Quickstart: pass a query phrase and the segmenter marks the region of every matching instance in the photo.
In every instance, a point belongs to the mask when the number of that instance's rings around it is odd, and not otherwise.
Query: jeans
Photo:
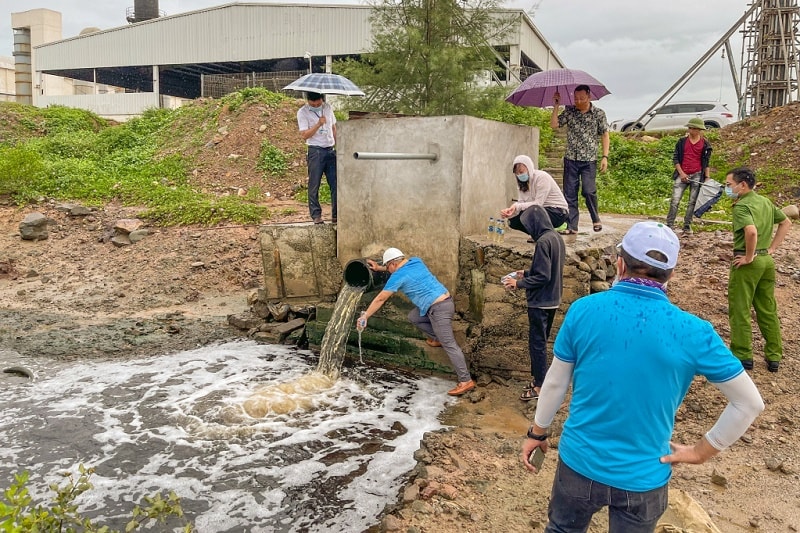
[[[531,308],[530,306],[527,310],[529,323],[529,348],[532,382],[535,387],[541,387],[547,371],[547,343],[551,330],[556,311],[556,309],[551,309]]]
[[[431,338],[439,341],[448,356],[460,383],[472,380],[462,351],[455,339],[452,326],[452,321],[455,309],[452,297],[432,305],[426,315],[420,315],[419,308],[415,307],[409,312],[408,317],[411,323],[421,330]]]
[[[561,208],[551,207],[544,207],[545,210],[548,214],[553,228],[557,228],[564,224],[567,220],[568,212]],[[524,211],[521,212],[508,220],[508,226],[513,229],[527,233],[526,229],[519,219]]]
[[[652,533],[659,519],[666,509],[668,502],[668,484],[646,492],[635,492],[618,489],[592,480],[576,472],[559,460],[554,480],[548,514],[549,521],[544,533],[582,533],[587,531],[593,515],[603,507],[608,506],[609,522],[609,533]]]
[[[324,173],[331,192],[332,218],[335,220],[337,216],[337,186],[336,153],[333,147],[329,148],[325,148],[314,146],[308,146],[307,161],[309,182],[308,187],[308,202],[311,219],[321,217],[322,211],[319,201],[319,190],[321,183],[323,173]]]
[[[578,231],[579,212],[578,207],[578,189],[580,189],[593,223],[600,223],[596,184],[596,161],[577,161],[564,158],[564,173],[563,177],[564,195],[568,205],[568,229]]]
[[[680,202],[686,188],[690,187],[689,199],[684,219],[683,228],[687,229],[691,227],[694,212],[701,185],[700,181],[702,173],[698,172],[689,175],[689,182],[683,182],[678,175],[674,180],[672,197],[666,222],[671,228],[674,224]]]
[[[764,356],[767,361],[780,361],[782,357],[782,341],[776,300],[774,294],[776,276],[774,259],[768,255],[756,255],[753,262],[738,268],[732,266],[730,270],[728,289],[730,336],[730,349],[736,357],[742,360],[753,360],[751,317],[751,306],[755,311],[757,323],[765,341]]]

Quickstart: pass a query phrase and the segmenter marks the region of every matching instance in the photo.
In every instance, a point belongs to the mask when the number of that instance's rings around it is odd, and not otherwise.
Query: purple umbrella
[[[532,107],[548,107],[553,105],[553,96],[557,91],[560,95],[561,105],[574,105],[573,92],[578,85],[588,85],[590,89],[590,100],[596,100],[610,93],[603,84],[590,75],[583,71],[574,69],[555,69],[536,73],[530,76],[506,98],[506,101],[519,106]]]

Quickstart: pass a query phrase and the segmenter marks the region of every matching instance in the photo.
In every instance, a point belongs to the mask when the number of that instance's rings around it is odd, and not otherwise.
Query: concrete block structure
[[[463,235],[485,234],[488,217],[495,216],[516,196],[516,186],[510,168],[515,155],[526,154],[537,160],[539,137],[538,129],[464,116],[443,116],[340,121],[337,147],[338,157],[338,216],[337,253],[342,266],[355,257],[378,257],[386,247],[398,247],[408,255],[420,256],[451,292],[455,292],[458,269],[459,242]],[[392,159],[399,156],[436,154],[436,159]],[[366,154],[384,154],[387,159],[368,159]]]

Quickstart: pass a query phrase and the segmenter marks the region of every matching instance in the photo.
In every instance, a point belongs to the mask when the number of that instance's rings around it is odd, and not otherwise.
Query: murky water
[[[236,342],[144,360],[121,362],[92,362],[59,366],[25,363],[37,373],[34,382],[9,375],[0,375],[0,487],[7,487],[15,472],[31,471],[31,489],[36,499],[49,498],[48,483],[61,482],[60,471],[75,470],[79,463],[95,467],[94,489],[81,497],[81,509],[91,516],[104,517],[110,526],[122,529],[133,505],[152,493],[173,490],[182,498],[183,509],[201,532],[362,531],[374,524],[385,505],[396,500],[404,474],[415,465],[412,456],[425,432],[441,427],[437,417],[449,399],[445,393],[450,383],[440,379],[407,377],[389,371],[364,367],[343,369],[341,378],[322,391],[304,392],[300,386],[289,392],[303,407],[282,415],[272,413],[261,420],[247,415],[243,405],[257,388],[295,381],[312,373],[316,362],[311,353],[287,347]]]
[[[319,372],[334,379],[338,378],[345,352],[347,338],[354,324],[356,308],[364,291],[364,287],[354,287],[344,283],[339,293],[334,310],[326,328],[320,348],[320,359],[318,367]]]

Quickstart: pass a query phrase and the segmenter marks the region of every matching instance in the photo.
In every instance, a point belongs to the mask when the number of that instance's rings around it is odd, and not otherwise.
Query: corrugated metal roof
[[[111,67],[213,63],[303,57],[306,51],[315,56],[358,54],[368,52],[372,43],[370,16],[372,7],[363,5],[318,5],[296,4],[232,3],[123,26],[42,45],[35,48],[35,69],[40,72]],[[520,13],[520,32],[509,32],[509,40],[520,40],[504,44],[519,44],[525,54],[541,65],[557,68],[564,65],[524,12],[517,10],[501,10]]]
[[[35,54],[36,69],[40,71],[143,65],[162,65],[241,61],[303,56],[306,50],[317,56],[365,53],[371,44],[370,6],[342,6],[251,4],[234,3],[155,19],[37,46]]]

